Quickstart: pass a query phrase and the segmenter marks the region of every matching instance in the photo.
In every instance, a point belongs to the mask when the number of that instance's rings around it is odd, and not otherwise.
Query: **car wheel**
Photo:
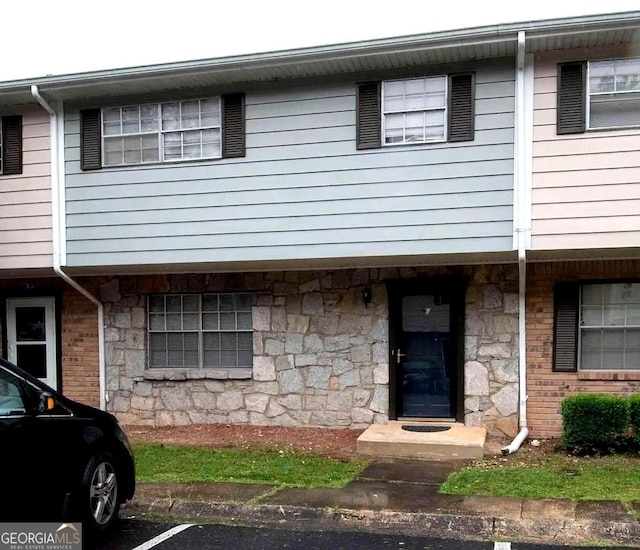
[[[110,454],[101,454],[92,458],[86,466],[81,479],[81,489],[79,497],[79,503],[82,519],[91,530],[101,532],[108,530],[112,524],[117,520],[120,503],[118,489],[118,482],[116,462]]]

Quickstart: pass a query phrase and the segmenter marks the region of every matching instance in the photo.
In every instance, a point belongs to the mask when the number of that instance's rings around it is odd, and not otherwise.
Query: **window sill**
[[[578,371],[577,376],[578,380],[589,380],[612,381],[640,381],[640,371],[632,371],[628,372],[622,371],[607,371],[603,372],[593,371]]]
[[[226,157],[220,156],[212,157],[188,159],[179,159],[163,161],[158,161],[130,164],[107,165],[103,164],[99,169],[93,171],[108,170],[114,170],[146,168],[156,168],[164,166],[173,166],[205,164],[210,164],[224,159]]]
[[[422,147],[432,145],[439,145],[448,143],[447,139],[440,139],[438,140],[425,141],[413,142],[403,142],[387,143],[382,140],[382,148],[405,147],[415,146],[416,147]]]
[[[206,369],[183,369],[177,368],[159,369],[148,369],[144,371],[143,376],[144,380],[169,381],[179,381],[208,379],[225,380],[252,379],[252,368]]]

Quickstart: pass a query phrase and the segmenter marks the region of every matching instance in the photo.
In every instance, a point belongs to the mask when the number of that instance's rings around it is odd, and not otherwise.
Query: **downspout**
[[[510,454],[516,452],[529,434],[527,423],[526,359],[526,255],[528,224],[527,205],[529,201],[528,182],[529,163],[527,161],[528,146],[527,115],[527,81],[525,72],[526,66],[526,36],[524,31],[518,31],[516,70],[514,147],[514,242],[517,246],[519,278],[518,321],[518,330],[519,348],[518,352],[519,392],[519,431],[512,443],[501,449],[502,454]]]
[[[105,411],[108,396],[105,390],[106,386],[105,344],[104,335],[104,307],[100,300],[73,279],[62,270],[62,251],[66,246],[63,226],[65,207],[63,190],[64,174],[64,159],[60,158],[63,152],[62,148],[64,133],[63,123],[57,111],[40,95],[37,85],[31,85],[31,93],[36,102],[50,114],[51,181],[52,197],[53,266],[54,272],[68,284],[96,305],[98,320],[98,348],[100,408]]]

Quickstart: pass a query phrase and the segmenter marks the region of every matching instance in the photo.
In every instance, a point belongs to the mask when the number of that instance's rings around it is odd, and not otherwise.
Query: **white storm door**
[[[11,298],[6,301],[8,360],[17,365],[24,370],[40,379],[54,389],[58,389],[56,353],[55,310],[55,301],[53,297],[32,297],[28,298]]]

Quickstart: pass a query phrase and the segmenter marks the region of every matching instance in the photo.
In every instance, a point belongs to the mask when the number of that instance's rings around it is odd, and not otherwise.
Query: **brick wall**
[[[58,278],[43,278],[39,279],[14,279],[0,280],[0,292],[8,296],[41,296],[46,294],[55,295],[62,293],[61,304],[56,305],[61,308],[60,314],[61,322],[60,326],[62,383],[61,389],[67,397],[92,406],[99,406],[99,374],[97,308],[93,303]],[[0,356],[5,357],[5,351],[2,347],[2,338],[0,338]],[[0,334],[4,333],[2,324],[5,319],[0,314]]]
[[[527,328],[527,370],[528,420],[532,437],[559,437],[561,429],[560,403],[564,397],[577,393],[606,393],[625,396],[640,391],[640,373],[606,373],[580,372],[566,373],[552,372],[554,310],[553,305],[553,285],[557,281],[628,278],[640,277],[640,261],[623,260],[593,261],[542,263],[529,265],[526,312]]]
[[[61,317],[62,385],[63,393],[70,398],[92,406],[99,406],[99,372],[97,306],[71,287],[66,287],[63,292]]]

